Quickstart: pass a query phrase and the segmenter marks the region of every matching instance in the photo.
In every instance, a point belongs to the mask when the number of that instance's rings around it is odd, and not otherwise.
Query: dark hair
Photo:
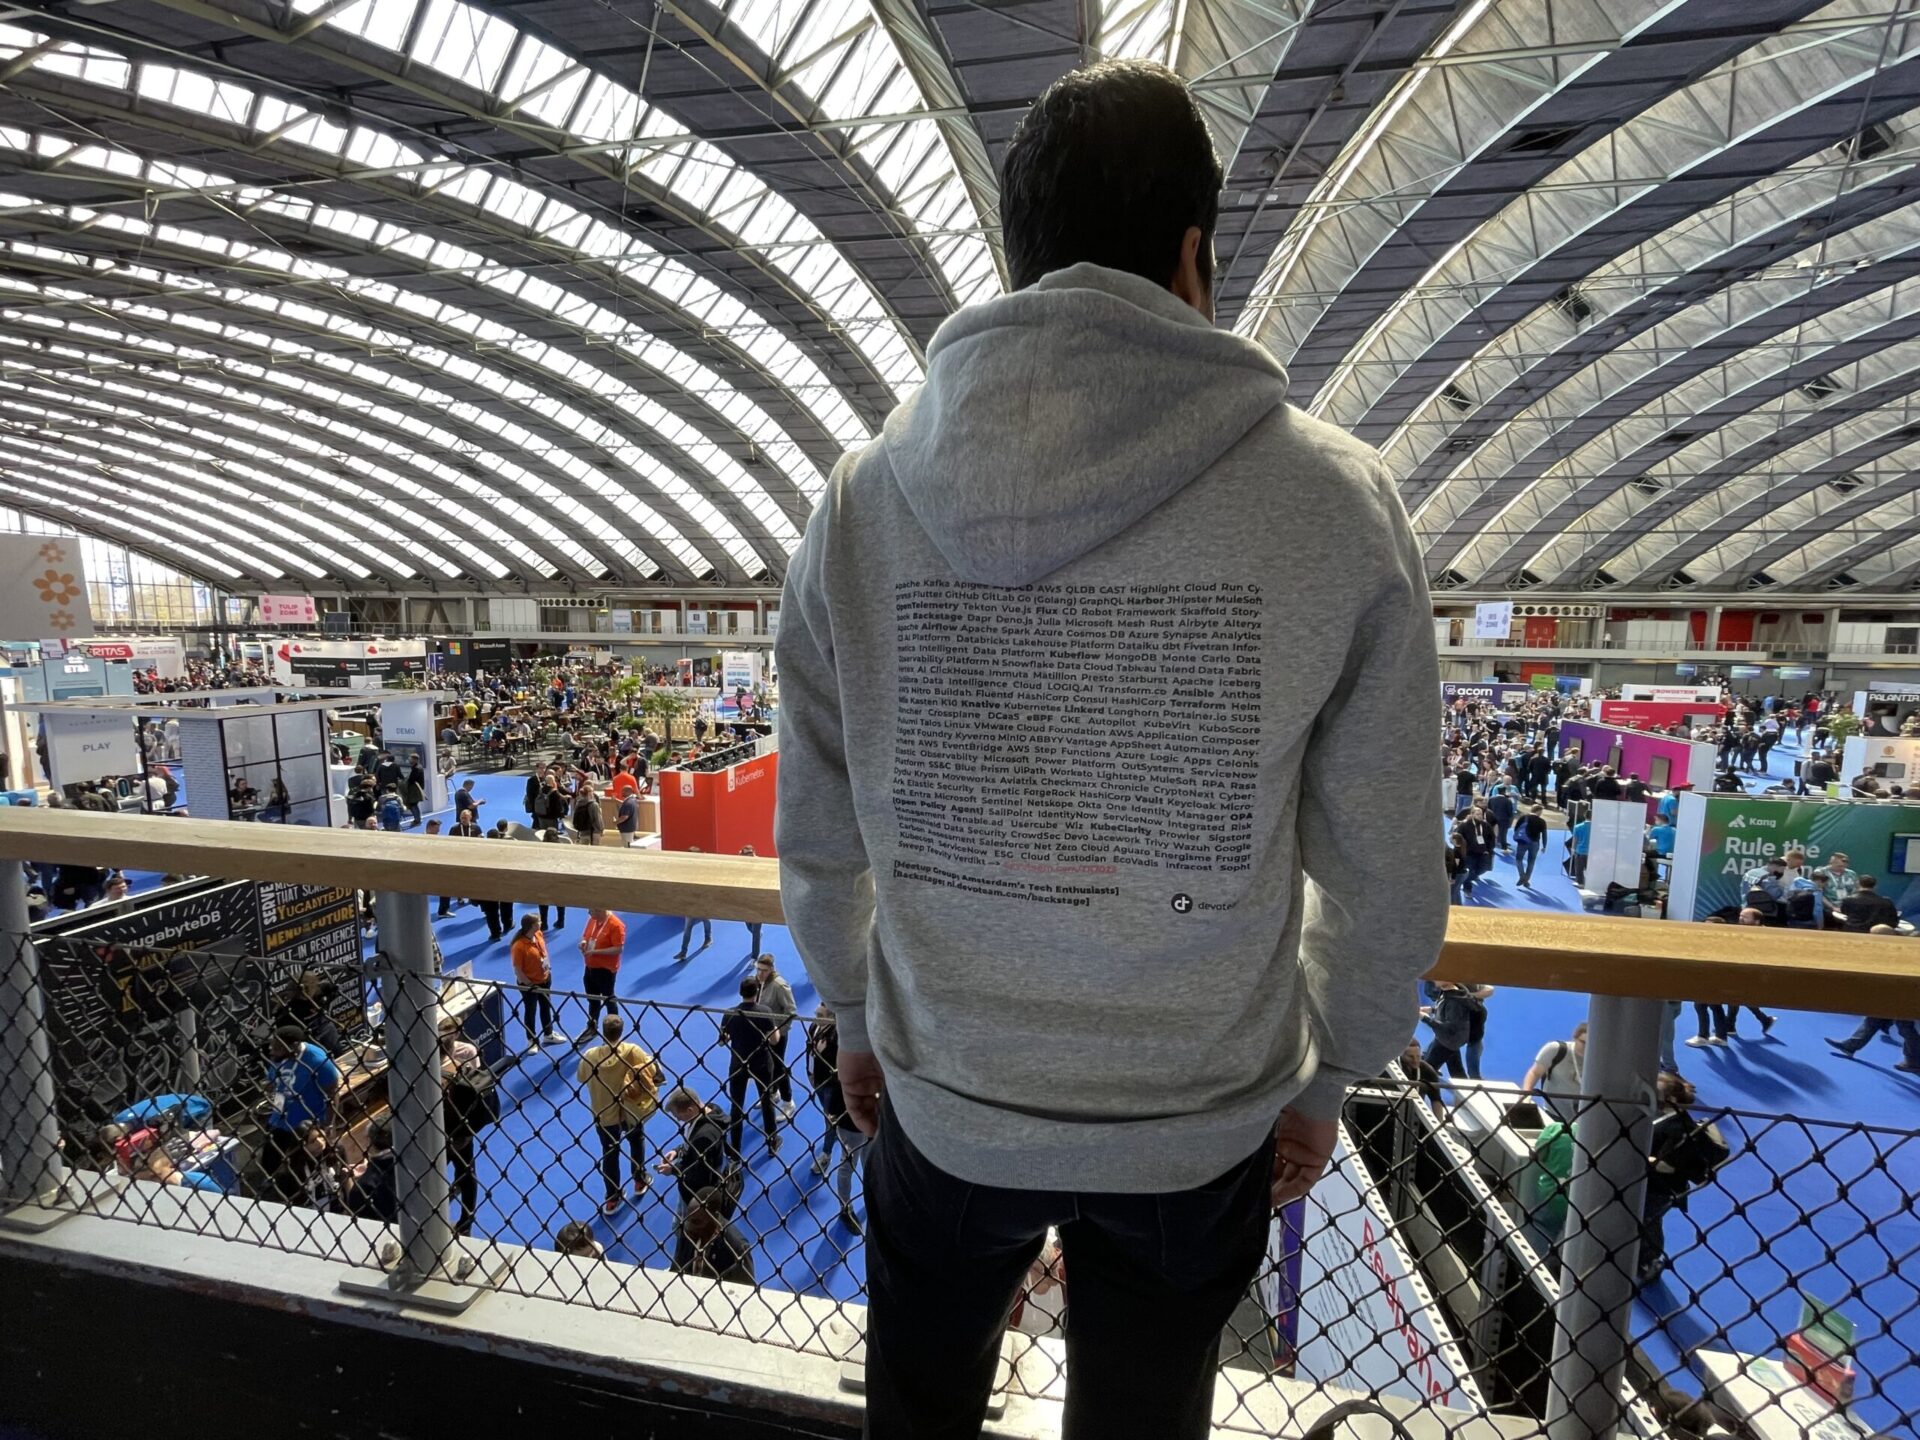
[[[1001,209],[1005,253],[1013,287],[1021,290],[1051,271],[1086,262],[1132,273],[1164,286],[1173,279],[1186,230],[1197,226],[1208,240],[1216,225],[1224,173],[1203,115],[1183,81],[1167,67],[1146,60],[1106,61],[1068,73],[1052,84],[1029,109],[1009,145],[1003,165]],[[1211,284],[1211,248],[1203,243],[1200,256],[1201,278]]]
[[[759,987],[756,981],[747,977],[740,982],[739,991],[742,998],[749,1001],[756,999]]]

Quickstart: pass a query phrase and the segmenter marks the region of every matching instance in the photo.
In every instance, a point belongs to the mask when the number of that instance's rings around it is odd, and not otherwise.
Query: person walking
[[[705,950],[711,944],[712,930],[711,919],[688,916],[683,918],[683,933],[679,949],[673,958],[677,961],[686,961],[689,957],[689,947],[693,931],[696,925],[703,927],[702,942],[695,954]],[[696,854],[701,853],[699,847],[689,847],[688,853]]]
[[[1688,1108],[1696,1101],[1695,1087],[1677,1075],[1664,1073],[1656,1078],[1658,1113],[1651,1130],[1649,1163],[1636,1278],[1640,1287],[1652,1283],[1665,1269],[1669,1260],[1664,1226],[1667,1214],[1676,1209],[1685,1214],[1688,1194],[1709,1182],[1731,1152],[1716,1124],[1695,1119]]]
[[[471,810],[456,811],[458,817],[455,825],[446,833],[452,837],[484,839],[484,831],[479,827]],[[439,919],[451,916],[455,899],[449,896],[440,896],[436,914]],[[491,938],[498,940],[501,936],[494,934]]]
[[[1552,1115],[1569,1126],[1574,1124],[1579,1107],[1589,1024],[1583,1021],[1575,1025],[1570,1039],[1550,1041],[1541,1048],[1522,1080],[1523,1093],[1539,1092],[1541,1100]]]
[[[777,1085],[772,1039],[777,1022],[758,1000],[759,984],[750,977],[739,982],[740,1003],[724,1014],[719,1031],[730,1052],[727,1086],[729,1101],[729,1140],[735,1151],[740,1151],[745,1112],[745,1100],[750,1082],[757,1087],[765,1140],[770,1153],[777,1154],[781,1146],[773,1103]]]
[[[855,1235],[863,1234],[863,1227],[852,1206],[852,1187],[855,1168],[868,1143],[868,1137],[862,1133],[849,1115],[838,1073],[838,1037],[831,1010],[823,1005],[808,1035],[809,1062],[816,1096],[825,1120],[825,1140],[812,1165],[815,1175],[827,1175],[836,1143],[841,1149],[840,1164],[834,1176],[834,1190],[840,1202],[839,1221]]]
[[[580,938],[580,947],[583,959],[583,988],[587,995],[587,1024],[576,1043],[583,1043],[592,1038],[598,1026],[602,1010],[613,1013],[615,1006],[615,988],[626,936],[625,924],[618,916],[603,908],[591,907]]]
[[[872,1434],[970,1434],[980,1429],[1012,1300],[1055,1224],[1073,1277],[1071,1424],[1077,1434],[1184,1440],[1208,1433],[1220,1334],[1264,1257],[1272,1208],[1305,1194],[1326,1167],[1346,1086],[1370,1081],[1401,1051],[1414,1020],[1414,982],[1437,957],[1448,912],[1430,807],[1440,792],[1433,614],[1420,551],[1378,455],[1287,403],[1285,374],[1268,350],[1212,325],[1212,233],[1224,177],[1204,116],[1178,75],[1148,61],[1107,61],[1062,77],[1033,105],[1006,147],[1000,207],[1012,293],[959,311],[927,346],[926,378],[867,446],[838,465],[788,567],[780,612],[781,754],[776,830],[786,920],[810,976],[838,1015],[844,1095],[857,1129],[876,1138],[867,1155],[867,1415]],[[1208,766],[1243,830],[1231,839],[1218,814],[1090,765],[1038,767],[1009,800],[967,737],[984,695],[935,687],[902,713],[897,675],[926,675],[1022,644],[1034,670],[1093,695],[1128,683],[1109,658],[1178,625],[1184,665],[1214,678],[1213,645],[1246,656],[1220,670],[1222,732],[1205,743]],[[1097,814],[1106,822],[1057,852],[1101,871],[1079,904],[1039,904],[1029,866],[1062,814]],[[1075,750],[1157,744],[1174,767],[1190,747],[1110,710],[1075,715]],[[1049,640],[1034,611],[1105,587],[1110,599]],[[910,721],[922,739],[900,747],[847,743],[862,725],[886,734]],[[1310,508],[1312,526],[1248,526],[1277,502]]]
[[[537,915],[529,913],[522,917],[510,947],[511,964],[521,997],[522,1020],[527,1032],[529,1048],[534,1049],[543,1043],[563,1042],[566,1038],[557,1028],[551,996],[551,966],[543,930]]]
[[[681,1143],[667,1152],[655,1171],[676,1178],[680,1195],[679,1208],[684,1214],[697,1199],[724,1217],[730,1217],[739,1203],[745,1177],[738,1151],[729,1138],[729,1126],[724,1112],[716,1105],[705,1103],[691,1090],[682,1085],[669,1094],[662,1108],[683,1131]],[[712,1196],[720,1197],[717,1208],[713,1202]]]
[[[1460,848],[1466,864],[1466,892],[1471,895],[1473,886],[1493,868],[1494,846],[1494,828],[1480,802],[1476,802],[1453,826],[1453,843]]]
[[[401,782],[402,801],[412,825],[418,828],[423,822],[423,805],[427,790],[427,776],[421,759],[417,753],[409,757],[409,766]]]
[[[626,1023],[620,1015],[609,1013],[601,1020],[599,1032],[603,1042],[584,1051],[576,1071],[576,1080],[585,1087],[599,1149],[599,1166],[605,1190],[602,1213],[611,1217],[621,1209],[620,1160],[623,1147],[628,1153],[634,1198],[643,1197],[651,1187],[652,1175],[646,1163],[644,1125],[656,1110],[663,1073],[655,1057],[638,1044],[623,1039]]]
[[[791,984],[777,972],[773,954],[763,952],[756,960],[752,977],[756,986],[754,998],[761,1007],[774,1017],[776,1026],[769,1038],[769,1046],[783,1118],[791,1119],[795,1113],[790,1066],[786,1055],[791,1026],[797,1015],[797,1004]]]
[[[1502,854],[1509,853],[1511,828],[1518,813],[1518,807],[1510,788],[1504,784],[1496,787],[1486,803],[1485,809],[1487,817],[1494,829],[1495,848]]]
[[[749,949],[745,958],[747,964],[753,964],[761,955],[763,923],[755,921],[744,922],[749,933]],[[742,846],[739,853],[742,857],[754,857],[756,853],[753,845]]]
[[[1514,830],[1513,849],[1518,885],[1523,888],[1531,888],[1532,877],[1548,834],[1548,825],[1544,818],[1544,806],[1536,804],[1518,818]]]

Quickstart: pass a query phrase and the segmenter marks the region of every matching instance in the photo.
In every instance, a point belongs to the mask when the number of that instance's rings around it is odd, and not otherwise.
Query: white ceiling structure
[[[1003,289],[995,173],[1006,142],[1031,98],[1066,69],[1102,54],[1159,58],[1194,83],[1229,171],[1217,244],[1222,318],[1288,366],[1296,402],[1381,447],[1400,483],[1439,590],[1884,597],[1920,586],[1920,23],[1912,0],[249,0],[29,0],[0,8],[0,503],[122,543],[226,587],[598,591],[614,585],[777,582],[831,465],[921,379],[925,344],[954,309]]]

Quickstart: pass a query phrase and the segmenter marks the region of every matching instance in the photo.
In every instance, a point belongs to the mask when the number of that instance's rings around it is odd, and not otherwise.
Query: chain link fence
[[[48,936],[27,956],[17,934],[6,941],[13,976],[39,969],[34,1053],[45,1053],[50,1090],[18,1062],[0,1076],[0,1122],[14,1169],[33,1165],[32,1130],[52,1132],[69,1175],[47,1204],[327,1258],[375,1277],[414,1271],[859,1361],[865,1274],[864,1138],[843,1120],[830,1017],[766,1017],[349,965],[295,968],[255,955],[156,950]],[[1374,1398],[1410,1424],[1484,1436],[1530,1435],[1582,1402],[1577,1354],[1594,1333],[1624,1325],[1629,1345],[1627,1427],[1647,1435],[1911,1436],[1920,1402],[1920,1229],[1910,1201],[1920,1177],[1920,1133],[1698,1107],[1680,1088],[1621,1102],[1433,1078],[1397,1067],[1349,1095],[1333,1166],[1308,1199],[1274,1216],[1267,1258],[1221,1337],[1217,1421],[1244,1433],[1295,1434],[1347,1392]],[[1059,1394],[1072,1315],[1071,1256],[1050,1240],[1014,1298],[1002,1382],[1014,1394]]]

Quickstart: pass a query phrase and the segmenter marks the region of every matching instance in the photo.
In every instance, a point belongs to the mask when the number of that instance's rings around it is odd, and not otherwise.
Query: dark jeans
[[[1165,1440],[1197,1440],[1208,1435],[1221,1332],[1252,1281],[1267,1246],[1272,1143],[1196,1190],[1156,1195],[1013,1190],[966,1183],[938,1169],[913,1145],[888,1104],[878,1137],[865,1148],[864,1177],[869,1216],[866,1435],[872,1440],[969,1440],[978,1436],[1012,1305],[1050,1226],[1058,1226],[1070,1288],[1066,1343],[1070,1381],[1062,1432],[1066,1440],[1096,1440],[1135,1435]]]
[[[782,1031],[769,1041],[773,1076],[780,1099],[789,1104],[793,1104],[793,1089],[790,1065],[787,1054],[790,1033]]]
[[[727,1084],[730,1106],[730,1142],[736,1151],[740,1149],[745,1113],[744,1107],[750,1079],[756,1086],[764,1133],[771,1148],[777,1137],[777,1125],[773,1102],[778,1079],[775,1060],[771,1053],[762,1048],[750,1060],[743,1060],[736,1055],[731,1060]]]
[[[1679,1194],[1669,1189],[1651,1183],[1647,1186],[1640,1232],[1640,1246],[1636,1271],[1644,1284],[1668,1263],[1664,1228],[1666,1216],[1675,1206]]]
[[[685,958],[688,953],[692,934],[696,925],[703,926],[702,950],[711,943],[711,920],[692,917],[684,917],[683,936],[679,952],[676,958]]]
[[[1450,1075],[1457,1080],[1469,1079],[1460,1049],[1435,1041],[1426,1046],[1425,1057],[1434,1068]]]
[[[461,1218],[456,1225],[463,1233],[471,1227],[479,1199],[479,1191],[475,1158],[475,1136],[470,1132],[449,1130],[446,1138],[447,1152],[452,1169],[453,1193],[461,1203]]]
[[[550,982],[535,985],[523,983],[520,987],[523,1021],[530,1039],[537,1040],[540,1036],[555,1031],[554,1011],[550,994]]]
[[[1522,841],[1515,844],[1514,853],[1518,882],[1523,886],[1530,883],[1538,859],[1539,845]]]
[[[608,1201],[617,1201],[621,1198],[620,1175],[620,1155],[623,1143],[628,1151],[633,1183],[636,1189],[644,1188],[649,1182],[646,1166],[643,1125],[637,1124],[609,1127],[595,1124],[595,1133],[601,1147],[600,1168]]]
[[[1854,1034],[1839,1048],[1851,1055],[1877,1035],[1888,1030],[1895,1030],[1902,1039],[1904,1064],[1920,1067],[1920,1026],[1913,1021],[1868,1017],[1862,1019]]]
[[[491,938],[497,940],[510,934],[513,926],[513,901],[486,901],[479,901]]]
[[[1711,1034],[1723,1038],[1731,1037],[1734,1027],[1734,1007],[1694,1002],[1699,1038],[1709,1038],[1711,1022]]]
[[[554,924],[549,927],[549,907],[543,904],[538,907],[543,930],[564,927],[566,911],[564,906],[555,907],[556,917]]]
[[[589,967],[584,970],[583,988],[587,995],[587,1019],[585,1029],[588,1034],[596,1033],[603,1010],[607,1013],[617,1013],[614,997],[617,971],[597,967]]]
[[[749,961],[756,960],[762,949],[762,937],[763,923],[745,922],[749,933],[749,951],[745,958]],[[687,932],[690,935],[690,926]]]

